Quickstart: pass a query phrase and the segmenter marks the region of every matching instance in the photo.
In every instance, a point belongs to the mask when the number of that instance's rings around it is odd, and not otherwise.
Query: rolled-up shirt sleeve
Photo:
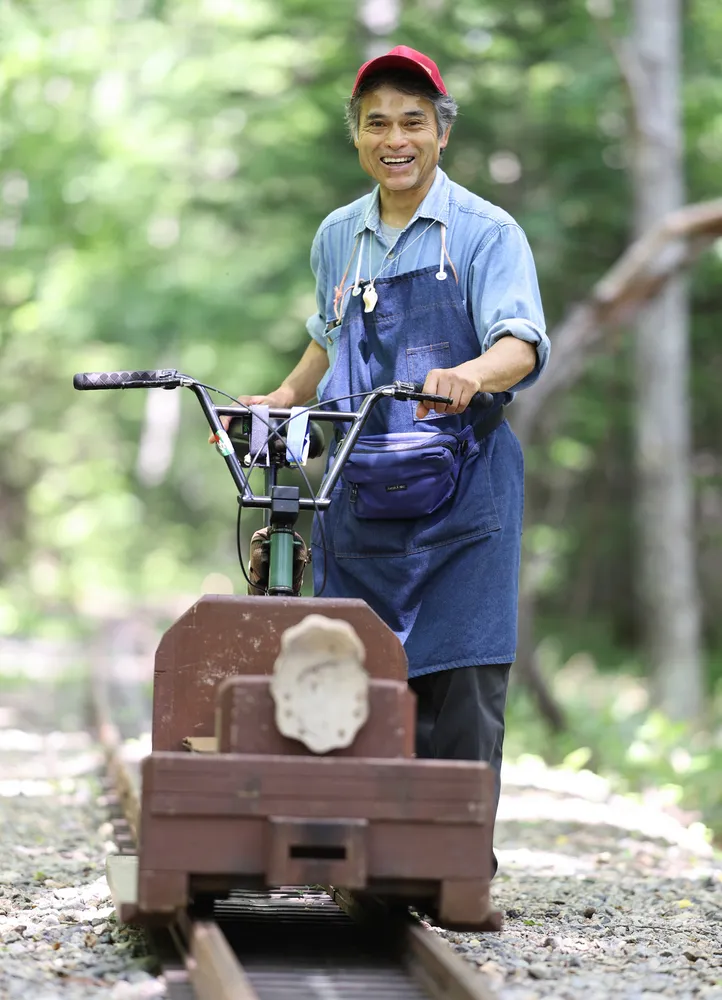
[[[322,348],[327,349],[328,343],[325,333],[326,325],[326,277],[321,248],[321,229],[314,238],[311,249],[311,268],[316,279],[316,291],[317,311],[307,320],[306,327],[309,334]]]
[[[502,225],[481,247],[472,262],[469,278],[469,302],[482,353],[503,337],[511,335],[535,345],[537,358],[534,370],[510,389],[516,391],[530,386],[539,378],[548,362],[550,351],[550,342],[545,330],[545,324],[535,264],[526,236],[519,226],[510,223]]]

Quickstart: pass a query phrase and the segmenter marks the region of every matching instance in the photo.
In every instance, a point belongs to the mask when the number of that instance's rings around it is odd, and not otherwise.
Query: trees
[[[633,391],[635,395],[637,534],[634,569],[649,662],[655,671],[659,704],[673,717],[691,718],[700,712],[704,684],[699,645],[699,619],[691,467],[689,366],[689,305],[686,279],[679,273],[720,234],[721,201],[685,208],[680,113],[680,12],[678,3],[655,4],[641,0],[636,4],[633,41],[619,41],[604,24],[604,32],[614,52],[630,101],[630,157],[635,209],[634,228],[639,239],[555,330],[555,366],[538,390],[519,400],[515,424],[521,437],[527,439],[544,406],[561,389],[567,391],[589,364],[589,353],[605,331],[633,320],[638,311]],[[612,13],[608,4],[594,6],[600,19]]]
[[[687,278],[681,275],[668,282],[640,314],[635,332],[636,478],[638,587],[647,652],[654,672],[659,704],[673,718],[694,718],[702,709],[704,683],[700,649],[700,615],[696,571],[696,544],[693,502],[689,360],[690,308]],[[643,234],[668,213],[680,208],[685,200],[681,98],[682,14],[681,0],[634,0],[632,68],[627,76],[632,108],[632,167],[636,233]]]

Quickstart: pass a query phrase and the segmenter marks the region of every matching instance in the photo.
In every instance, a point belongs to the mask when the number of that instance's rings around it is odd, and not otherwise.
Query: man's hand
[[[482,389],[481,380],[469,371],[469,362],[453,368],[445,369],[432,369],[427,375],[423,389],[424,393],[446,396],[454,400],[452,405],[429,402],[419,402],[416,412],[417,419],[423,419],[432,409],[439,413],[457,414],[461,413],[466,409],[474,395]]]
[[[248,406],[257,405],[266,405],[270,407],[281,408],[290,408],[293,404],[293,394],[292,389],[282,386],[266,395],[238,396],[238,403]],[[228,415],[224,415],[219,418],[226,432],[228,430],[232,417]],[[215,435],[209,434],[209,443],[215,443],[216,439]]]

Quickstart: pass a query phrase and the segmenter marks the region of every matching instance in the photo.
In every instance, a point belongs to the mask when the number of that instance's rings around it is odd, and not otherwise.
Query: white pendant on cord
[[[364,310],[367,314],[373,311],[378,301],[378,294],[372,284],[368,284],[363,293]]]

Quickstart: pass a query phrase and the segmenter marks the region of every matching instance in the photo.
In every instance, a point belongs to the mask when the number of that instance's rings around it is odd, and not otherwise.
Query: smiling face
[[[429,98],[404,94],[389,85],[383,85],[363,95],[360,107],[358,136],[355,140],[361,166],[366,173],[380,184],[382,189],[390,194],[417,191],[422,199],[432,184],[441,149],[446,146],[450,129],[439,137],[434,107]]]

